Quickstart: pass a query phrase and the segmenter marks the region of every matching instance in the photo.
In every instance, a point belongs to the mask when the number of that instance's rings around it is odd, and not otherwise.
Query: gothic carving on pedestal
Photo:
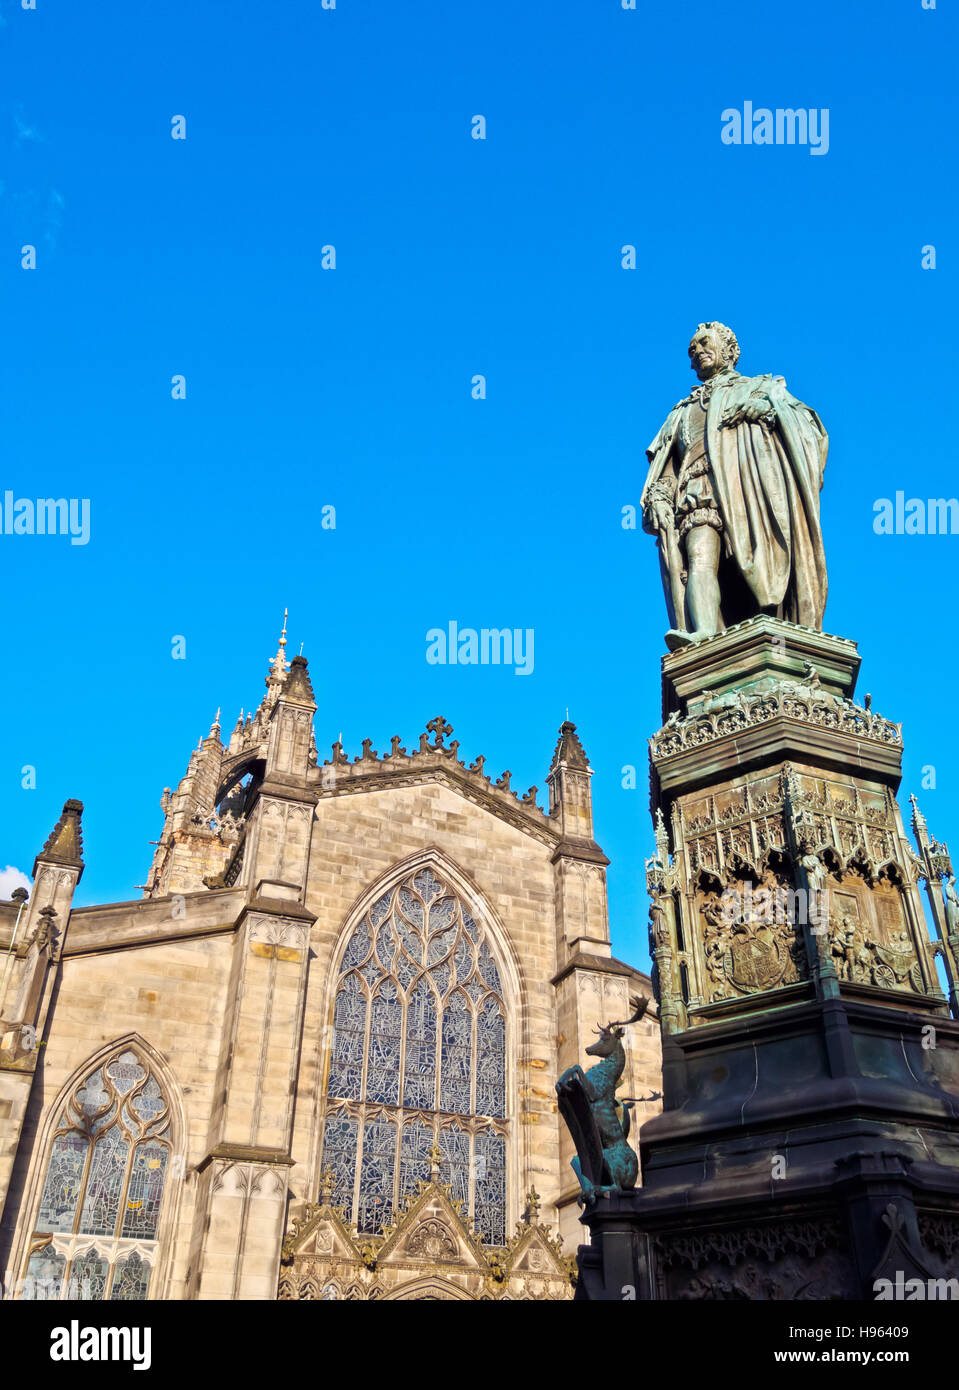
[[[791,984],[809,976],[800,925],[786,916],[781,895],[786,891],[785,875],[767,869],[756,886],[747,879],[732,879],[721,893],[714,888],[699,893],[699,910],[704,923],[704,959],[711,987],[709,998],[711,1002],[738,995],[762,992]]]
[[[818,1220],[773,1222],[700,1234],[657,1237],[654,1242],[662,1287],[659,1296],[684,1300],[787,1300],[817,1301],[856,1296],[853,1267],[837,1219],[825,1216]]]

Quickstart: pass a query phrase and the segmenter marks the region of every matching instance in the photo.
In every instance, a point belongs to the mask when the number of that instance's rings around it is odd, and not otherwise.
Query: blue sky
[[[692,381],[685,346],[698,321],[717,317],[736,328],[745,372],[775,371],[822,416],[831,440],[822,507],[831,585],[825,628],[858,640],[875,709],[905,725],[905,795],[933,764],[937,785],[920,793],[933,832],[956,841],[957,744],[948,713],[957,672],[953,617],[959,537],[874,535],[873,502],[881,496],[957,494],[952,403],[955,362],[954,14],[903,2],[649,5],[625,12],[618,0],[497,0],[493,3],[284,0],[144,3],[4,0],[0,30],[0,284],[4,298],[0,495],[90,498],[91,540],[0,535],[6,636],[0,862],[29,870],[66,797],[83,799],[87,867],[78,902],[135,898],[161,827],[160,790],[175,784],[219,705],[226,727],[258,701],[285,605],[293,653],[303,641],[318,699],[317,743],[411,742],[442,711],[467,755],[540,789],[567,705],[593,764],[596,835],[607,853],[614,951],[647,963],[643,857],[651,851],[645,740],[660,724],[659,665],[666,623],[652,539],[621,528],[621,507],[639,501],[646,444]],[[535,630],[535,671],[427,665],[425,632],[448,623]],[[721,111],[753,105],[830,109],[830,151],[722,144]],[[637,270],[621,269],[622,245],[637,246]],[[22,245],[37,246],[36,270],[21,269]],[[336,506],[336,531],[320,529],[322,506]],[[172,116],[186,116],[187,140],[171,140]],[[936,270],[921,269],[922,246],[936,245]],[[486,141],[470,138],[475,114],[487,117]],[[638,790],[621,787],[625,765],[639,769]],[[186,376],[186,399],[170,399],[173,375]],[[171,659],[173,636],[186,636],[187,660]],[[321,269],[321,246],[333,244],[337,269]],[[471,398],[476,373],[487,378],[487,399]],[[36,767],[36,788],[21,788],[23,766]]]

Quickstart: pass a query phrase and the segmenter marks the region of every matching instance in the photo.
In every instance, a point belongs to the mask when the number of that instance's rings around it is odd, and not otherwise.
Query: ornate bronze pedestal
[[[859,659],[854,642],[760,615],[663,657],[664,725],[651,741],[651,780],[657,851],[648,864],[654,987],[660,1004],[664,1055],[664,1111],[640,1130],[642,1188],[588,1201],[583,1216],[593,1242],[580,1250],[580,1298],[872,1299],[883,1295],[883,1280],[943,1281],[959,1276],[959,1030],[936,969],[938,957],[955,1014],[958,941],[940,883],[952,873],[947,847],[932,841],[917,806],[912,816],[917,848],[908,842],[895,796],[901,778],[901,728],[853,699]],[[920,897],[925,887],[938,939],[931,941]]]

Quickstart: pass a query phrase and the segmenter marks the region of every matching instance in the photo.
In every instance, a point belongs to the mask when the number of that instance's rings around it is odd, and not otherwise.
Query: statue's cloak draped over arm
[[[641,498],[641,509],[645,511],[650,490],[654,484],[662,477],[671,453],[681,419],[682,404],[674,407],[656,436],[646,451],[650,465]],[[670,483],[674,487],[676,476],[671,476]]]
[[[730,384],[714,391],[707,412],[707,449],[728,550],[761,608],[777,607],[785,620],[821,630],[827,590],[826,568],[819,513],[819,499],[829,440],[817,414],[787,391],[783,378],[764,375],[756,377],[736,376]],[[721,422],[742,407],[750,397],[766,397],[775,412],[775,423],[741,422],[729,428]]]
[[[673,408],[664,424],[647,450],[650,465],[641,497],[642,524],[645,531],[658,537],[661,575],[670,627],[685,630],[685,568],[675,527],[672,522],[662,530],[653,519],[649,507],[652,492],[658,492],[666,503],[671,517],[677,481],[673,448],[682,417],[682,403]]]

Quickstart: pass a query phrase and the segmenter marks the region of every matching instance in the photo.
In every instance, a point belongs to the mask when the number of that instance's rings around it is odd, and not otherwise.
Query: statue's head
[[[705,380],[726,367],[734,367],[738,361],[740,353],[738,341],[734,332],[724,324],[714,321],[699,324],[690,342],[688,350],[692,368],[701,380]]]
[[[598,1036],[596,1041],[585,1048],[585,1054],[602,1058],[609,1057],[614,1051],[625,1030],[621,1025],[615,1024],[605,1025],[594,1029]]]
[[[618,1021],[597,1027],[593,1030],[598,1034],[597,1040],[585,1049],[586,1054],[603,1058],[612,1055],[619,1045],[622,1056],[621,1040],[628,1026],[638,1021],[644,1016],[649,1004],[649,997],[644,997],[639,1002],[632,1016],[624,1021]]]

